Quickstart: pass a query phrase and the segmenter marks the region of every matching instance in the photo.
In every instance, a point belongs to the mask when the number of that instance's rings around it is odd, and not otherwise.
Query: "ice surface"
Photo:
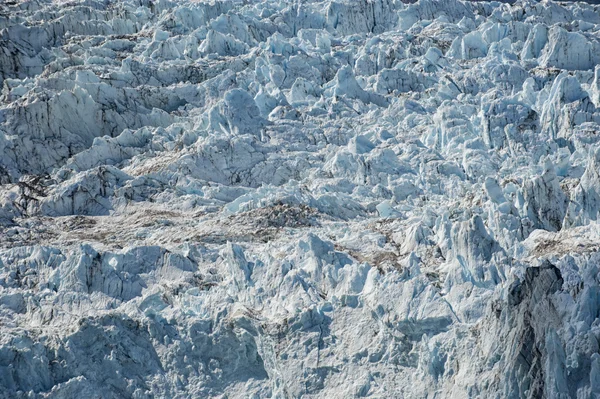
[[[21,0],[0,3],[0,394],[0,398],[290,398],[294,397],[451,398],[600,398],[600,280],[599,276],[600,204],[600,8],[585,3],[520,0],[514,3],[420,0],[410,5],[398,0],[271,1]]]

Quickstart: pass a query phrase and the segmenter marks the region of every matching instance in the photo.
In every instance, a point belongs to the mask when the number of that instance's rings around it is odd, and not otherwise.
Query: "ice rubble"
[[[586,398],[600,396],[600,281],[598,274],[600,191],[600,127],[599,8],[588,4],[521,0],[514,3],[421,0],[409,5],[398,0],[256,1],[79,0],[75,1],[28,0],[0,3],[0,394],[0,398],[136,397],[511,397]]]

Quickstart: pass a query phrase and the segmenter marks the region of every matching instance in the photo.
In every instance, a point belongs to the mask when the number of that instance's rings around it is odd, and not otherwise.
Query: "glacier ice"
[[[14,0],[0,5],[0,398],[254,398],[273,397],[600,398],[600,109],[600,7],[586,3],[521,0],[512,3],[451,0],[312,0],[289,2],[266,0]]]

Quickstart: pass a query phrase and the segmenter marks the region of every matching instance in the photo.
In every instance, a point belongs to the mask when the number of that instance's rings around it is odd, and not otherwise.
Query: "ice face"
[[[521,1],[515,3],[420,0],[410,5],[398,0],[271,1],[21,0],[0,3],[0,398],[303,397],[463,397],[587,398],[600,396],[598,240],[600,203],[600,69],[598,65],[600,8],[589,4]]]

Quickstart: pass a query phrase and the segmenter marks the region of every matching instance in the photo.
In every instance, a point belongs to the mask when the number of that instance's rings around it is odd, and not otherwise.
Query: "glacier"
[[[514,3],[422,0],[409,4],[399,0],[10,0],[0,5],[0,398],[439,398],[600,398],[600,6],[579,2],[518,0]]]

